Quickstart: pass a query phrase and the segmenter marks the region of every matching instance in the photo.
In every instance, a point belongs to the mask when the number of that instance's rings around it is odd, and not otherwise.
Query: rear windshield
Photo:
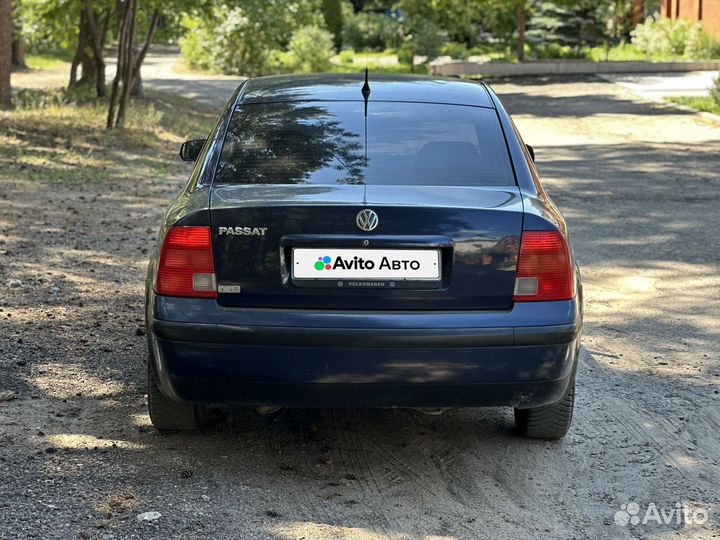
[[[365,103],[360,102],[288,102],[245,105],[235,111],[229,125],[214,182],[230,184],[326,184],[506,186],[515,184],[507,149],[495,110],[477,107],[421,103],[369,102],[365,117]]]

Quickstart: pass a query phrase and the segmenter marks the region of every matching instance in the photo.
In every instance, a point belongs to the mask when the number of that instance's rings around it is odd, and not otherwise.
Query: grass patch
[[[133,101],[128,111],[125,129],[108,131],[105,127],[107,108],[107,100],[91,99],[78,102],[69,97],[63,102],[61,89],[47,90],[48,99],[38,99],[36,93],[29,103],[13,111],[0,113],[0,182],[58,182],[70,184],[107,183],[164,177],[181,166],[177,156],[180,143],[186,139],[206,137],[218,114],[192,101],[159,92],[148,93],[147,99]]]
[[[667,98],[667,101],[689,107],[698,111],[704,112],[708,112],[716,114],[720,114],[720,104],[712,98],[708,96],[702,97],[692,97],[683,96],[679,97]]]
[[[378,65],[372,62],[368,62],[367,67],[370,73],[391,73],[408,74],[412,73],[411,69],[409,64],[400,63],[393,65]],[[334,73],[364,73],[365,64],[333,64],[327,72]],[[419,64],[415,66],[414,74],[427,74],[428,70],[427,65],[423,64]]]
[[[30,54],[26,55],[26,63],[28,67],[33,70],[52,71],[62,69],[73,60],[67,52],[58,52],[56,53]]]

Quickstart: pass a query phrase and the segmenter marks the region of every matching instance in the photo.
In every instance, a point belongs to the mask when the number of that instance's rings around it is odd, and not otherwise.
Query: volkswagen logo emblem
[[[368,232],[374,230],[377,226],[379,222],[378,215],[373,211],[369,209],[364,209],[357,214],[356,221],[357,226],[362,230]]]

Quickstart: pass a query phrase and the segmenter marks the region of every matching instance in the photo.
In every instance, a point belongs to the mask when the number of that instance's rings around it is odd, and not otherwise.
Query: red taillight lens
[[[206,298],[217,298],[210,227],[171,227],[164,240],[159,263],[155,288],[157,294],[163,296]]]
[[[556,231],[524,231],[522,235],[519,256],[514,298],[515,302],[572,300],[575,296],[575,277],[567,241],[561,233]]]

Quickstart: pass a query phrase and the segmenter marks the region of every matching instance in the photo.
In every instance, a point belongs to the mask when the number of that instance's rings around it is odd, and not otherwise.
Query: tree
[[[68,88],[72,89],[85,84],[95,84],[98,97],[105,97],[98,92],[105,91],[105,76],[104,69],[99,73],[98,68],[99,64],[105,65],[102,56],[113,12],[113,5],[97,6],[93,5],[93,9],[95,21],[99,21],[100,52],[102,62],[98,63],[95,57],[96,53],[92,43],[92,35],[85,5],[83,0],[82,6],[77,9],[78,15],[77,45],[71,66],[70,77]],[[81,79],[77,78],[78,67],[81,67]],[[102,76],[102,82],[98,78]]]
[[[127,106],[131,94],[140,79],[140,70],[151,42],[160,17],[160,8],[154,8],[143,47],[138,51],[136,50],[138,27],[138,0],[124,0],[124,5],[118,12],[120,24],[118,43],[118,57],[116,73],[113,83],[106,127],[110,129],[124,126]]]
[[[0,0],[0,109],[8,109],[12,107],[11,85],[10,81],[12,64],[12,13],[11,0]]]
[[[89,43],[95,64],[96,90],[98,97],[106,97],[105,72],[105,63],[103,55],[103,38],[94,5],[92,0],[84,0],[83,5],[85,21],[89,35]]]
[[[550,44],[573,47],[577,50],[583,46],[595,46],[603,31],[604,21],[598,20],[598,0],[556,0],[554,1],[543,1],[535,5],[532,16],[528,21],[526,35],[527,41],[531,43]]]
[[[318,26],[322,24],[322,15],[315,0],[244,0],[240,2],[228,0],[214,0],[204,13],[195,9],[182,21],[188,32],[180,41],[181,50],[191,65],[203,68],[215,68],[225,73],[253,76],[270,71],[274,52],[285,50],[294,31],[303,26],[309,25]]]
[[[644,19],[644,11],[643,0],[634,0],[634,4],[632,18],[632,24],[633,28],[642,23]]]
[[[525,37],[526,29],[527,9],[526,0],[516,0],[517,22],[518,33],[517,48],[517,57],[520,62],[524,61],[525,57]]]
[[[12,47],[12,67],[18,69],[26,69],[27,67],[25,59],[25,42],[22,30],[22,21],[20,5],[20,1],[16,0],[12,3],[12,24],[13,28]]]
[[[343,41],[343,17],[341,4],[340,0],[322,0],[322,11],[326,27],[334,35],[334,45],[336,50],[340,51]]]

